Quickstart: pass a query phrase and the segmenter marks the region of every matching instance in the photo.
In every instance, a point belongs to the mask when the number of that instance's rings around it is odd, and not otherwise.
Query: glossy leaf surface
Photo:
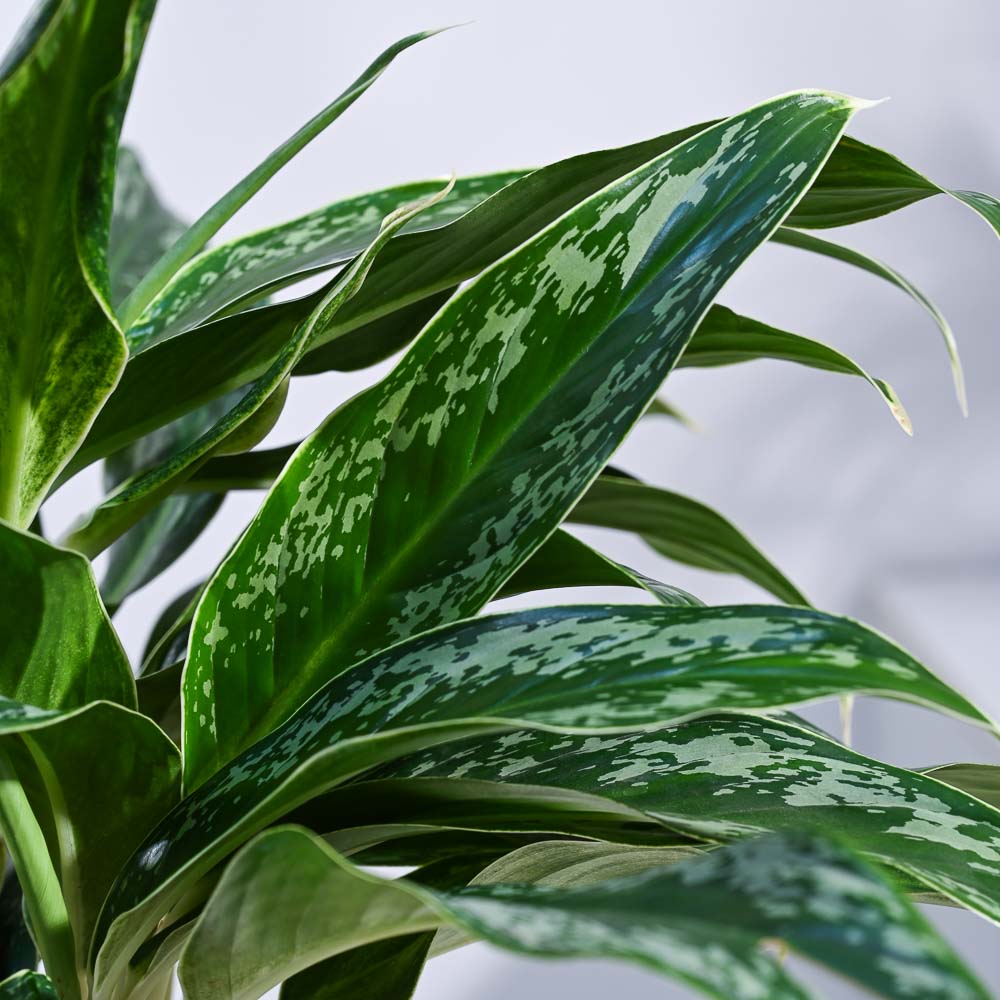
[[[242,539],[211,580],[196,614],[184,682],[185,783],[192,788],[285,717],[325,681],[369,653],[423,629],[475,613],[558,524],[647,406],[726,278],[780,224],[834,146],[855,105],[845,97],[808,93],[778,98],[690,139],[590,198],[453,296],[390,376],[339,410],[296,452]],[[322,592],[323,615],[312,606]]]

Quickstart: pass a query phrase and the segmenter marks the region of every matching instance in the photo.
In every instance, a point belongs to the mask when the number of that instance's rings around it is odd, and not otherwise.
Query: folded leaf
[[[830,152],[856,105],[844,97],[807,93],[778,98],[688,140],[590,198],[479,276],[450,299],[390,376],[334,413],[293,456],[246,533],[210,581],[195,618],[184,682],[185,786],[192,788],[286,717],[325,681],[365,655],[418,631],[475,613],[552,532],[649,404],[723,282],[781,222]]]
[[[899,649],[855,623],[809,610],[777,607],[699,608],[623,606],[554,608],[481,618],[422,634],[373,657],[331,681],[283,725],[261,740],[183,801],[146,842],[123,871],[103,912],[98,980],[113,981],[173,900],[248,837],[309,799],[370,767],[425,746],[481,732],[528,726],[595,733],[659,726],[711,711],[771,708],[846,691],[863,690],[933,704],[977,722],[979,713]],[[210,689],[184,708],[212,712]]]
[[[874,378],[847,356],[824,344],[799,335],[781,330],[734,312],[721,305],[715,305],[709,310],[678,363],[678,367],[714,367],[760,359],[772,359],[788,361],[818,369],[861,377],[877,390],[899,424],[908,434],[912,434],[912,426],[908,416],[893,388],[883,380]]]
[[[118,378],[125,361],[125,342],[113,319],[105,258],[114,163],[122,117],[154,0],[52,0],[38,7],[0,72],[0,130],[4,137],[1,167],[5,195],[0,206],[0,445],[0,518],[27,528],[58,473],[77,448]]]
[[[45,709],[73,709],[99,699],[134,707],[136,703],[135,686],[130,666],[96,589],[90,565],[82,555],[55,547],[34,535],[0,524],[0,633],[3,637],[4,654],[0,659],[0,696]]]
[[[808,837],[783,835],[723,848],[707,856],[632,877],[610,879],[593,886],[570,889],[527,885],[479,885],[454,891],[436,890],[409,880],[386,880],[362,872],[306,831],[285,826],[263,835],[241,852],[224,873],[182,953],[179,974],[186,995],[194,1000],[251,1000],[309,962],[372,940],[453,924],[506,949],[533,955],[611,957],[635,961],[690,984],[709,996],[737,1000],[805,998],[805,994],[760,947],[761,938],[783,938],[793,949],[888,997],[909,998],[914,976],[919,976],[923,996],[951,999],[985,997],[986,993],[910,905],[858,859],[840,847]]]

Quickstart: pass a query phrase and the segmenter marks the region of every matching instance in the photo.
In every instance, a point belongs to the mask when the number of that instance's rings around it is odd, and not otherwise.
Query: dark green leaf
[[[990,805],[1000,809],[1000,766],[968,763],[961,763],[930,768],[922,773],[959,789],[980,799]]]
[[[51,981],[45,975],[32,971],[22,971],[0,983],[0,1000],[59,1000],[59,997]]]
[[[584,202],[474,280],[451,299],[389,377],[340,409],[295,453],[245,534],[211,580],[196,614],[183,688],[185,782],[192,788],[287,716],[326,680],[367,654],[414,633],[476,612],[559,523],[650,402],[723,283],[784,218],[824,162],[855,107],[847,98],[813,92],[777,98],[677,146]],[[314,606],[322,592],[323,614]]]
[[[28,930],[23,911],[23,895],[16,874],[12,868],[7,868],[4,858],[2,885],[0,889],[0,976],[4,979],[19,971],[36,969],[38,963],[38,955]],[[0,845],[0,855],[4,854]]]

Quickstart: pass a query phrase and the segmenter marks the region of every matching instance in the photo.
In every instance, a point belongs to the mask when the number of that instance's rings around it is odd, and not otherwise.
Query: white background
[[[573,0],[369,0],[364,5],[306,0],[161,0],[126,130],[171,206],[194,217],[358,73],[389,41],[426,26],[475,21],[407,52],[363,99],[248,206],[226,232],[234,235],[317,207],[337,197],[408,179],[542,163],[588,149],[617,145],[726,113],[798,87],[823,87],[891,101],[860,116],[853,133],[893,151],[942,184],[1000,192],[997,48],[1000,8],[993,0],[843,0],[835,5],[786,0],[672,2]],[[688,411],[703,429],[697,435],[663,421],[648,421],[624,447],[619,462],[645,478],[712,503],[752,535],[820,607],[859,615],[893,633],[948,679],[1000,715],[1000,686],[996,678],[1000,577],[997,371],[1000,243],[972,214],[942,197],[844,233],[843,240],[892,262],[941,302],[960,338],[969,379],[972,416],[963,421],[951,393],[945,354],[933,327],[913,304],[872,277],[783,248],[765,248],[733,281],[721,301],[765,321],[834,343],[898,389],[917,427],[913,441],[902,435],[873,391],[857,381],[771,363],[671,376],[665,395]],[[543,998],[560,989],[583,1000],[619,989],[634,1000],[688,995],[643,972],[593,962],[563,965],[517,960],[475,947],[431,964],[420,1000]],[[919,711],[864,703],[857,712],[857,744],[865,751],[914,766],[965,758],[999,759],[988,738]],[[130,652],[140,650],[150,616],[182,587],[204,575],[252,510],[255,497],[230,500],[202,545],[124,607],[119,623]],[[750,584],[673,567],[621,535],[586,533],[609,553],[714,602],[760,600]],[[359,376],[332,375],[300,380],[273,442],[297,439],[362,384]],[[995,930],[964,914],[945,913],[947,931],[995,990],[1000,991]],[[94,474],[79,477],[55,500],[50,523],[57,527],[99,495]],[[0,8],[0,39],[9,37],[29,3],[5,0]],[[852,988],[835,984],[830,996],[856,997]]]

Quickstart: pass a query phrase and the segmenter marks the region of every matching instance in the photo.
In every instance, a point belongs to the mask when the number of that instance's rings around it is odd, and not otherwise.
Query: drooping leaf
[[[1000,923],[1000,811],[931,777],[869,759],[813,731],[776,720],[732,717],[698,720],[653,733],[593,739],[530,732],[470,740],[463,746],[443,747],[385,767],[381,773],[407,788],[413,804],[424,793],[433,805],[420,813],[422,823],[431,823],[434,810],[444,810],[453,783],[456,797],[465,797],[464,782],[479,801],[489,798],[498,786],[510,786],[508,796],[531,801],[537,813],[555,789],[566,798],[577,792],[590,810],[597,795],[664,823],[671,829],[722,840],[766,831],[795,829],[835,835],[880,862],[905,872],[928,887]],[[379,801],[383,807],[367,815],[368,822],[407,822],[409,811],[386,808],[393,798],[389,784],[382,792],[356,784],[352,791],[359,801]],[[344,804],[329,802],[331,816]]]
[[[479,885],[452,891],[436,890],[408,879],[386,880],[362,872],[306,831],[284,827],[262,835],[237,856],[222,877],[182,953],[179,973],[186,995],[197,1000],[251,1000],[309,962],[370,941],[450,923],[507,949],[534,955],[612,957],[638,962],[696,987],[705,994],[728,1000],[803,998],[807,996],[759,946],[762,938],[780,938],[799,952],[887,997],[908,998],[917,974],[925,996],[952,1000],[987,996],[982,988],[910,905],[871,869],[841,847],[803,836],[775,836],[719,849],[710,855],[641,874],[577,888],[524,885]]]
[[[185,264],[200,252],[233,215],[242,207],[283,167],[339,117],[374,84],[399,54],[419,42],[435,35],[439,31],[428,31],[411,35],[395,43],[378,56],[346,90],[273,151],[256,167],[207,210],[150,268],[122,306],[122,325],[127,329],[142,317],[147,307]]]
[[[785,360],[817,369],[862,377],[876,389],[901,427],[908,433],[912,433],[912,424],[894,389],[883,380],[874,378],[847,356],[824,344],[796,334],[781,330],[735,312],[717,304],[707,313],[678,363],[678,367],[714,367],[760,359]]]
[[[936,305],[920,290],[901,274],[882,262],[858,251],[784,226],[772,239],[776,242],[833,258],[866,271],[889,282],[907,294],[924,309],[937,325],[945,344],[951,367],[956,394],[963,413],[967,413],[967,401],[964,377],[956,340],[947,320]],[[995,224],[1000,224],[1000,206],[998,206]]]
[[[129,663],[97,592],[89,563],[79,554],[55,547],[34,535],[0,524],[0,631],[4,653],[0,658],[0,697],[47,709],[72,709],[100,699],[135,707],[135,687]]]
[[[112,315],[105,257],[118,133],[154,0],[55,0],[39,6],[6,60],[0,80],[0,132],[4,137],[2,168],[4,194],[0,211],[0,518],[27,528],[55,478],[81,442],[125,363],[125,343]]]
[[[3,777],[9,791],[16,788],[25,804],[14,820],[39,864],[46,850],[53,875],[50,888],[62,892],[70,926],[68,939],[75,952],[76,968],[85,969],[92,932],[108,889],[127,858],[155,824],[178,800],[180,763],[177,749],[149,719],[125,708],[102,701],[66,712],[45,710],[4,698],[0,700],[0,756],[13,773]],[[18,869],[24,883],[30,885],[29,906],[41,886]],[[39,942],[50,976],[62,971],[55,967]],[[2,817],[5,828],[9,817]]]
[[[525,725],[597,733],[651,727],[718,710],[763,709],[854,689],[925,701],[974,721],[983,719],[976,710],[889,642],[849,621],[793,607],[697,608],[626,606],[537,610],[472,620],[425,633],[374,656],[331,681],[283,725],[254,745],[181,803],[139,850],[122,873],[103,913],[97,979],[112,982],[173,900],[248,837],[310,798],[381,762],[428,745],[473,734]],[[199,704],[210,724],[212,707],[208,690]]]
[[[570,522],[634,532],[659,553],[679,562],[719,572],[736,573],[756,583],[786,603],[807,606],[808,600],[736,527],[709,507],[687,497],[629,479],[602,474],[587,490],[566,518]]]
[[[475,613],[556,527],[647,406],[724,281],[784,218],[828,155],[856,105],[845,98],[812,92],[775,99],[684,142],[581,204],[474,280],[450,300],[390,376],[340,409],[295,453],[247,531],[210,581],[196,615],[184,680],[186,787],[197,784],[288,715],[325,681],[367,654],[420,630]],[[322,592],[323,615],[311,606]]]
[[[190,444],[151,469],[131,479],[78,523],[68,536],[69,544],[91,556],[98,554],[166,497],[215,451],[226,452],[236,437],[250,426],[257,428],[263,412],[268,414],[275,398],[283,399],[289,373],[317,331],[323,330],[337,312],[360,288],[376,255],[398,230],[421,211],[447,195],[447,187],[430,199],[405,206],[385,219],[377,237],[363,254],[359,255],[308,317],[302,322],[269,369],[254,382],[236,404]]]

